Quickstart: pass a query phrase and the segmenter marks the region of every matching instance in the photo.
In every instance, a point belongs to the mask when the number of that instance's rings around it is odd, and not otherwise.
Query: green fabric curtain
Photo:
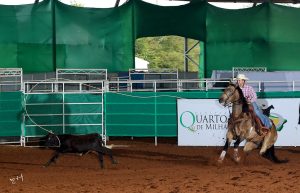
[[[269,62],[269,47],[268,40],[269,36],[268,19],[269,11],[268,4],[264,4],[259,6],[247,9],[231,10],[219,8],[212,6],[208,6],[207,13],[206,59],[206,70],[208,77],[212,70],[231,70],[233,67],[246,66],[250,67],[255,66],[266,66]]]
[[[300,27],[298,19],[296,19],[300,17],[300,9],[296,8],[287,7],[271,4],[269,4],[270,8],[269,23],[269,42],[268,42],[270,50],[270,54],[268,66],[269,70],[300,70],[300,64],[299,66],[300,57],[299,53],[300,47]]]
[[[300,27],[298,20],[300,13],[299,9],[267,3],[251,8],[236,10],[229,10],[215,7],[205,2],[199,1],[185,5],[173,7],[166,7],[154,5],[138,0],[132,0],[117,8],[100,9],[96,8],[79,8],[66,5],[56,0],[45,0],[39,3],[30,5],[7,6],[0,5],[0,56],[2,60],[0,67],[22,67],[25,73],[32,72],[47,72],[54,71],[56,67],[63,68],[107,68],[109,72],[126,71],[134,66],[134,43],[137,38],[153,36],[170,35],[176,35],[200,40],[205,43],[205,62],[204,69],[206,77],[210,76],[212,70],[230,70],[234,67],[247,66],[261,66],[266,67],[270,70],[300,70],[298,63],[299,58],[298,51],[300,47]]]
[[[12,6],[4,5],[0,5],[0,53],[1,61],[0,68],[22,68],[26,72],[54,71],[55,69],[52,65],[52,38],[51,15],[51,8],[47,0],[37,4]]]
[[[21,134],[21,127],[23,111],[22,106],[22,102],[23,96],[21,92],[0,92],[0,117],[1,115],[0,124],[0,136],[20,136]]]
[[[101,9],[83,8],[73,7],[57,2],[56,5],[55,15],[56,19],[56,43],[61,49],[57,51],[59,58],[57,65],[61,68],[100,68],[109,69],[109,71],[118,71],[127,70],[132,67],[134,55],[133,50],[134,46],[132,20],[132,7],[130,3],[118,8]]]
[[[206,70],[208,77],[212,70],[230,70],[234,67],[267,67],[269,71],[284,70],[300,70],[298,63],[300,58],[298,52],[300,48],[299,40],[300,28],[296,18],[300,17],[300,9],[266,3],[259,6],[251,8],[239,10],[227,10],[210,6],[207,9],[207,50]]]
[[[186,5],[169,7],[163,6],[159,6],[147,3],[139,0],[134,0],[134,9],[135,13],[134,18],[135,26],[136,38],[145,37],[155,36],[176,35],[200,40],[204,40],[206,31],[205,25],[206,5],[208,5],[204,2],[191,3]]]

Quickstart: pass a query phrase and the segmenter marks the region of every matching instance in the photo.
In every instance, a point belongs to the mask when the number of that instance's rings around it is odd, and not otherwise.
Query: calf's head
[[[44,146],[52,148],[50,147],[58,147],[60,146],[60,142],[58,136],[54,134],[50,133],[48,134],[43,138],[44,140]]]

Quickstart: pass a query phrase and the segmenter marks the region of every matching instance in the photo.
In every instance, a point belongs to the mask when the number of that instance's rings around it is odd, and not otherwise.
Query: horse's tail
[[[290,160],[279,160],[275,154],[275,148],[273,144],[268,150],[267,148],[267,151],[263,154],[263,158],[264,157],[269,160],[275,163],[286,163]]]

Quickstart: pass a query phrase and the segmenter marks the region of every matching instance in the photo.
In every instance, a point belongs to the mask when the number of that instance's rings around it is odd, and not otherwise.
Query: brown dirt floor
[[[218,164],[217,159],[222,147],[178,147],[175,139],[159,140],[156,147],[152,139],[120,139],[110,140],[109,144],[124,145],[129,147],[118,147],[113,150],[119,164],[112,164],[106,156],[104,160],[105,169],[100,169],[96,154],[92,153],[82,156],[71,154],[61,155],[56,163],[44,169],[43,164],[48,161],[53,151],[46,149],[11,146],[0,146],[0,181],[1,193],[21,192],[26,193],[74,193],[98,193],[136,193],[141,192],[158,193],[177,193],[182,192],[191,193],[195,192],[226,193],[244,192],[249,193],[260,192],[273,193],[300,192],[300,148],[293,147],[285,148],[276,148],[276,154],[281,159],[289,159],[289,163],[281,164],[274,164],[258,155],[258,151],[254,151],[247,155],[241,153],[242,159],[238,165],[232,159],[232,148],[222,164]]]

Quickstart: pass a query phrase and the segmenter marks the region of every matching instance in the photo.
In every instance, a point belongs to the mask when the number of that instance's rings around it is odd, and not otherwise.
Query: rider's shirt
[[[246,84],[245,83],[244,87],[241,88],[245,98],[252,103],[255,102],[256,102],[257,98],[256,92],[254,91],[253,87],[250,86]]]

